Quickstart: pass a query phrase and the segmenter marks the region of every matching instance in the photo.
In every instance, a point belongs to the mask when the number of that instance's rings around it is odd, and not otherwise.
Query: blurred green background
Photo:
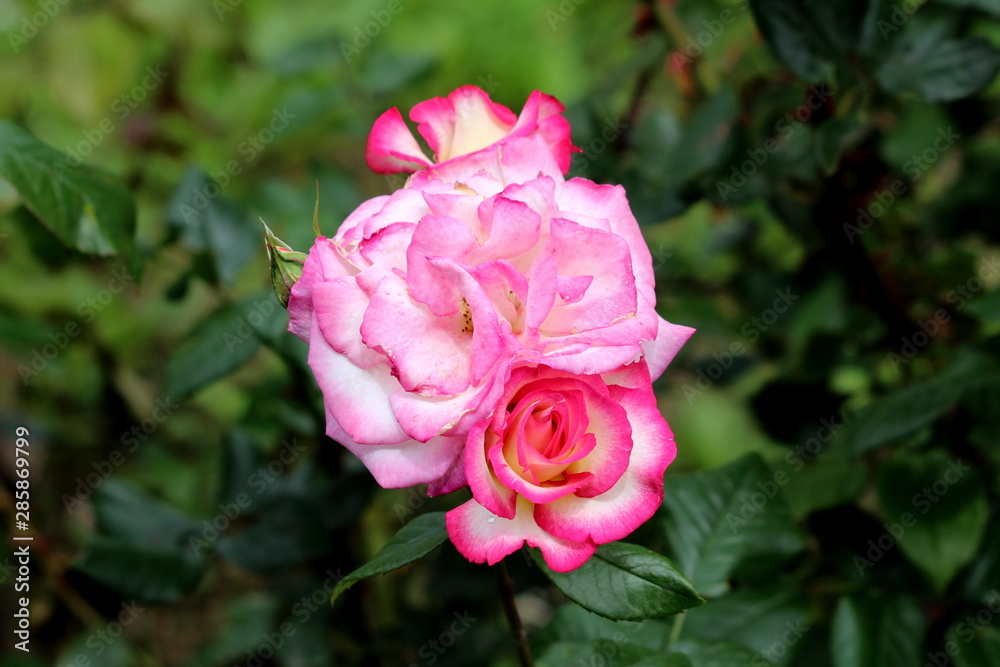
[[[325,235],[365,199],[399,188],[403,179],[372,174],[363,161],[366,136],[377,115],[474,83],[516,112],[534,88],[565,102],[577,147],[571,174],[625,186],[654,255],[661,315],[699,330],[655,387],[679,445],[662,513],[629,539],[670,555],[710,602],[677,620],[618,625],[587,614],[558,595],[526,557],[509,558],[539,665],[654,665],[668,646],[694,665],[1000,665],[1000,520],[996,518],[1000,432],[1000,85],[1000,2],[993,0],[872,1],[710,0],[670,2],[392,0],[282,3],[259,0],[4,0],[0,5],[0,114],[61,153],[66,165],[102,168],[132,193],[136,222],[133,248],[82,227],[75,236],[54,233],[9,171],[22,134],[7,125],[0,139],[0,384],[5,520],[14,533],[14,428],[28,427],[31,452],[31,654],[14,650],[12,617],[5,611],[0,666],[513,665],[515,660],[488,569],[466,563],[450,545],[394,575],[362,582],[329,607],[333,582],[365,561],[412,516],[456,505],[453,498],[425,499],[421,490],[381,490],[353,457],[323,435],[323,409],[301,342],[286,332],[287,318],[270,291],[259,217],[296,250],[308,250],[317,185]],[[9,540],[0,554],[4,609],[14,610],[16,563]]]

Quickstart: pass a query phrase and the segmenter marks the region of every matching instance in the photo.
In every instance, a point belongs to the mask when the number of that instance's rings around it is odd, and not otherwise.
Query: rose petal
[[[431,164],[423,153],[397,108],[393,107],[384,113],[375,121],[366,146],[366,160],[370,168],[377,173],[386,174],[405,172],[411,172]]]
[[[356,442],[341,429],[328,411],[327,434],[356,455],[369,470],[382,488],[403,488],[427,483],[437,491],[454,484],[453,469],[460,458],[464,443],[461,438],[439,437],[425,443],[410,440],[394,445],[363,445]]]
[[[690,327],[673,324],[660,317],[656,338],[651,341],[646,341],[642,343],[644,358],[648,362],[650,374],[653,380],[657,379],[664,371],[674,357],[696,330]]]
[[[344,356],[332,349],[323,336],[317,320],[313,318],[308,356],[308,362],[322,391],[329,414],[354,441],[375,445],[397,444],[409,439],[400,427],[389,405],[388,396],[399,388],[399,382],[390,375],[388,367],[383,364],[362,370]]]
[[[645,364],[637,363],[607,377],[623,383],[609,385],[612,400],[617,400],[627,413],[632,429],[633,445],[628,469],[609,491],[593,498],[568,496],[548,505],[536,505],[534,515],[539,525],[554,536],[571,540],[589,540],[601,544],[624,538],[652,516],[661,503],[663,492],[663,474],[677,454],[671,431],[658,409]]]
[[[541,529],[533,518],[531,502],[519,498],[515,518],[507,519],[496,516],[476,501],[471,500],[447,513],[446,522],[449,536],[459,552],[472,562],[493,565],[518,549],[526,542],[530,546],[540,548],[547,565],[557,572],[568,572],[581,566],[596,550],[596,544],[589,541],[573,541],[556,538]]]

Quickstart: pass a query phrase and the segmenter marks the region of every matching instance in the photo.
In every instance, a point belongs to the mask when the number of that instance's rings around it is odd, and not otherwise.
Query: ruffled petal
[[[403,488],[426,483],[436,491],[454,486],[456,481],[453,470],[460,460],[464,444],[461,438],[439,437],[425,443],[410,440],[394,445],[363,445],[356,442],[341,429],[328,411],[327,434],[357,456],[371,473],[382,488]]]
[[[678,352],[696,331],[694,328],[670,323],[658,316],[658,328],[655,340],[642,342],[644,357],[648,364],[650,374],[653,380],[657,379],[663,372]]]
[[[391,376],[387,365],[379,365],[363,370],[335,350],[326,342],[318,323],[314,317],[308,355],[308,362],[322,391],[328,414],[353,441],[376,445],[398,444],[409,439],[397,422],[389,404],[389,395],[400,388],[399,382]]]
[[[446,514],[446,523],[449,536],[459,552],[472,562],[493,565],[525,544],[540,548],[547,565],[557,572],[568,572],[582,565],[596,551],[597,545],[590,541],[573,541],[557,538],[542,530],[535,521],[532,514],[532,504],[524,499],[519,499],[516,514],[513,519],[499,518],[473,499]]]
[[[376,120],[368,137],[366,148],[366,160],[370,168],[377,173],[388,174],[403,172],[412,172],[432,164],[423,153],[397,108],[393,107],[384,113]]]
[[[553,535],[563,539],[595,542],[601,544],[624,538],[652,516],[661,503],[663,494],[663,474],[676,455],[676,448],[671,431],[658,409],[645,363],[638,363],[606,376],[606,380],[623,383],[609,385],[610,396],[626,410],[631,425],[633,444],[628,469],[611,489],[595,498],[568,496],[550,504],[535,506],[534,516],[540,526]]]

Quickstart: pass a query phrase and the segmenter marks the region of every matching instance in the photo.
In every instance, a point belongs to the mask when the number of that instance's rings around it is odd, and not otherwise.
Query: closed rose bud
[[[264,238],[269,260],[272,284],[277,298],[283,307],[287,308],[292,288],[301,276],[307,256],[305,253],[297,252],[274,235],[264,223]]]

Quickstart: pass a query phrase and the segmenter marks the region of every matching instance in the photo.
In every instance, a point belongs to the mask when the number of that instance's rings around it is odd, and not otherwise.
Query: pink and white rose
[[[572,151],[579,151],[572,146],[569,123],[561,114],[565,107],[554,98],[536,90],[530,95],[520,115],[516,115],[504,106],[493,102],[487,93],[475,86],[467,85],[457,89],[446,98],[434,98],[417,104],[410,112],[410,119],[419,124],[417,130],[433,151],[435,160],[428,159],[404,121],[398,108],[394,107],[382,114],[376,121],[367,143],[366,158],[371,169],[378,173],[413,172],[437,163],[445,163],[487,148],[502,146],[508,139],[538,135],[544,138],[545,144],[563,175],[569,170]]]
[[[455,146],[477,146],[466,139],[465,115],[453,124],[444,102],[440,117],[426,110],[420,117],[439,132],[435,149],[451,159],[421,168],[398,192],[366,201],[344,221],[334,238],[318,238],[289,297],[290,330],[309,343],[309,363],[324,394],[328,435],[356,453],[383,487],[394,488],[429,483],[429,494],[445,493],[467,484],[461,456],[471,429],[495,412],[515,365],[530,361],[566,374],[599,375],[642,360],[655,379],[694,330],[665,322],[655,311],[654,275],[650,255],[622,188],[576,178],[566,181],[549,137],[540,129],[519,137],[513,130],[499,142],[455,160]]]
[[[493,565],[525,544],[540,548],[548,565],[556,571],[567,572],[581,566],[601,544],[623,538],[651,517],[662,501],[664,472],[677,453],[671,431],[658,409],[646,363],[641,361],[603,375],[575,374],[543,366],[516,364],[494,413],[472,425],[465,446],[464,467],[473,498],[446,515],[448,533],[456,548],[471,561]]]

